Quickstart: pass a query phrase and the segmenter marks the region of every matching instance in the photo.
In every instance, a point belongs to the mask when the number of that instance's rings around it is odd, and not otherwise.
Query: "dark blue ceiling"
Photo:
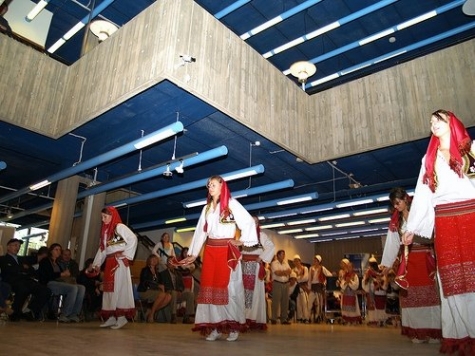
[[[176,139],[176,158],[187,156],[196,152],[201,153],[223,145],[229,149],[226,156],[186,168],[184,174],[174,173],[170,179],[161,175],[121,188],[142,194],[163,190],[206,178],[212,174],[221,174],[259,164],[266,168],[263,174],[229,183],[233,192],[289,179],[294,179],[294,187],[277,192],[239,199],[246,206],[256,203],[318,191],[319,199],[312,203],[290,206],[294,208],[387,193],[395,184],[413,188],[427,143],[425,139],[311,165],[300,161],[293,155],[170,82],[164,82],[132,98],[66,135],[55,140],[0,121],[0,161],[6,162],[7,168],[0,171],[0,198],[66,169],[135,140],[140,137],[179,120],[186,128]],[[474,18],[466,16],[461,11],[462,1],[413,1],[321,0],[245,41],[262,54],[338,20],[342,22],[340,27],[268,58],[279,70],[285,71],[296,61],[306,60],[314,62],[319,70],[306,84],[406,48],[418,47],[404,54],[315,86],[307,86],[307,92],[312,94],[473,37]],[[298,6],[305,7],[310,1],[275,0],[233,1],[210,0],[197,2],[239,36],[277,16],[286,15]],[[184,209],[182,203],[205,197],[207,191],[203,188],[189,190],[121,208],[121,213],[131,226],[160,227],[165,219],[196,214],[201,208]],[[175,146],[175,138],[171,138],[143,150],[142,155],[137,151],[85,171],[80,174],[106,182],[159,164],[170,162]],[[6,219],[9,210],[17,214],[51,202],[55,192],[55,184],[35,192],[0,203],[0,219],[27,226],[39,224],[47,228],[47,217],[44,213],[24,214],[20,218]],[[91,3],[69,0],[50,0],[47,9],[53,13],[53,19],[45,48],[51,46],[79,21],[88,16]],[[154,2],[143,0],[115,0],[100,13],[101,17],[121,26]],[[453,8],[421,23],[362,46],[354,46],[358,41],[443,6]],[[51,55],[65,63],[72,63],[80,57],[84,34],[82,30]],[[269,212],[281,212],[288,208],[275,205],[250,212],[264,215]],[[387,206],[385,202],[363,205],[357,210],[380,205]],[[227,14],[230,6],[237,3],[243,4]],[[357,190],[348,187],[356,182],[362,185]],[[282,219],[267,219],[265,223],[280,221]],[[176,226],[188,226],[194,222],[190,221]],[[395,36],[395,42],[387,41],[390,36]],[[96,8],[105,2],[96,0]],[[250,145],[260,140],[261,146]],[[81,150],[82,136],[86,139]],[[457,33],[463,24],[466,29]],[[445,37],[450,30],[454,35]],[[81,185],[81,192],[88,188]],[[433,41],[436,35],[441,40]],[[330,53],[330,58],[321,60]],[[425,40],[427,45],[419,46]]]

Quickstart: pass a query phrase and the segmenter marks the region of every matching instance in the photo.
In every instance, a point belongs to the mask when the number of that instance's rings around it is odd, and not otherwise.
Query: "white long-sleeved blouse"
[[[225,222],[220,222],[220,206],[219,202],[215,208],[211,207],[207,210],[206,205],[202,211],[189,248],[189,255],[194,256],[198,256],[207,238],[214,239],[225,239],[234,238],[236,234],[236,229],[238,226],[241,231],[240,241],[246,246],[252,246],[258,244],[256,228],[254,220],[244,207],[236,199],[230,198],[228,205],[234,218],[235,223]],[[203,229],[207,221],[207,233]]]
[[[423,183],[422,180],[425,173],[425,155],[422,161],[422,165],[415,191],[413,202],[412,202],[407,224],[407,230],[422,237],[431,238],[433,233],[435,217],[435,206],[442,204],[450,203],[467,200],[475,199],[475,177],[471,175],[474,173],[469,171],[470,178],[465,174],[462,179],[454,172],[441,154],[438,154],[435,164],[435,170],[437,174],[437,180],[438,184],[435,193],[431,191],[428,185]],[[471,152],[473,156],[475,152],[475,143],[472,142]]]

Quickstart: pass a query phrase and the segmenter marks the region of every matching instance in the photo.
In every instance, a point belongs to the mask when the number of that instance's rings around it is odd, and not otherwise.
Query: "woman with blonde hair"
[[[156,255],[152,254],[147,257],[146,265],[142,270],[140,274],[140,281],[137,290],[139,293],[141,300],[146,300],[153,305],[149,311],[148,310],[146,316],[147,322],[154,322],[155,313],[169,304],[171,300],[171,295],[165,292],[159,284],[159,276],[158,267],[159,259]]]

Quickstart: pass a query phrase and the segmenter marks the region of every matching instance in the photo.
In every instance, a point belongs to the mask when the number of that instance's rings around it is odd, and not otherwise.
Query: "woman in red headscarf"
[[[131,276],[129,265],[129,261],[133,260],[137,247],[137,237],[127,226],[123,224],[118,211],[113,207],[107,207],[102,210],[102,226],[100,240],[100,245],[91,268],[96,272],[100,271],[100,266],[105,262],[103,282],[103,298],[101,316],[107,321],[99,326],[110,327],[114,329],[122,328],[127,322],[127,318],[133,318],[135,314],[135,306]]]
[[[203,261],[200,284],[200,289],[197,299],[197,306],[194,331],[198,331],[207,336],[206,340],[213,341],[219,338],[222,333],[229,333],[227,341],[236,341],[240,331],[246,330],[246,324],[244,300],[245,300],[241,264],[241,256],[237,244],[242,244],[249,247],[258,244],[258,240],[254,220],[239,202],[231,197],[227,184],[221,176],[211,176],[207,182],[208,194],[207,203],[202,212],[189,248],[188,257],[180,261],[181,264],[189,264],[195,261],[204,244]],[[239,241],[235,240],[237,227],[242,231]]]
[[[431,240],[420,238],[409,247],[407,245],[407,256],[402,251],[400,265],[402,282],[395,282],[403,287],[399,293],[402,334],[410,338],[414,343],[437,342],[442,338],[440,307],[440,300],[434,273],[434,265],[427,263],[433,259],[434,252]],[[406,230],[408,217],[412,199],[403,187],[397,187],[392,189],[389,195],[390,205],[393,210],[388,230],[381,265],[386,276],[397,258],[401,245],[401,237]]]
[[[430,123],[432,134],[426,154],[423,159],[422,166],[407,223],[407,229],[402,238],[404,244],[408,245],[412,244],[414,235],[431,238],[434,231],[434,243],[437,260],[437,273],[441,298],[442,337],[441,353],[458,353],[462,355],[475,355],[475,218],[475,147],[464,126],[452,112],[439,110],[431,115]]]

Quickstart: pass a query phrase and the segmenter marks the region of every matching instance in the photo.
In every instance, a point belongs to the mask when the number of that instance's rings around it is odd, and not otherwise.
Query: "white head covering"
[[[295,256],[294,254],[293,260],[297,260],[295,259],[301,260],[301,259],[300,255],[296,254]]]
[[[315,259],[317,259],[321,264],[322,260],[322,257],[319,255],[315,255]]]

